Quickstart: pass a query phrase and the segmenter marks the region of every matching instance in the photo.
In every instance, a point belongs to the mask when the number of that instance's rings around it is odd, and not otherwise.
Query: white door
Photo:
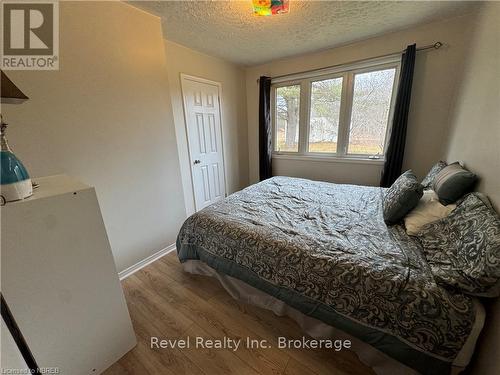
[[[184,104],[191,168],[195,206],[197,211],[225,197],[224,161],[223,156],[219,92],[219,85],[183,75],[182,80],[182,87],[184,99]]]

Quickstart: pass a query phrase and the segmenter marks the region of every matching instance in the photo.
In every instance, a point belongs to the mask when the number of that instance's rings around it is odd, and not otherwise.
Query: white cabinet
[[[1,291],[39,366],[59,368],[60,375],[99,374],[135,346],[136,341],[127,307],[118,277],[94,188],[87,186],[68,176],[61,175],[35,179],[40,185],[32,197],[25,200],[9,203],[1,208]]]

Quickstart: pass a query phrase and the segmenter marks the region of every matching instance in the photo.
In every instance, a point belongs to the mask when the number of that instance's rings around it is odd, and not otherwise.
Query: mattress
[[[401,226],[386,226],[382,214],[383,188],[342,185],[285,177],[275,177],[249,187],[191,216],[182,226],[177,241],[179,261],[200,260],[218,272],[238,279],[272,296],[304,314],[346,332],[416,371],[428,374],[441,374],[449,372],[453,366],[466,366],[483,323],[482,308],[476,300],[457,291],[445,289],[435,282],[418,241],[407,235]]]

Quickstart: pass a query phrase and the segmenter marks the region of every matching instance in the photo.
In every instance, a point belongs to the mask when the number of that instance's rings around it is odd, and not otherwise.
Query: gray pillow
[[[435,178],[433,183],[432,188],[436,193],[441,203],[446,205],[454,202],[466,193],[471,191],[474,184],[477,179],[476,175],[462,167],[458,162],[456,162],[447,166],[440,171]]]
[[[485,204],[481,197],[474,193],[470,193],[464,197],[455,209],[447,217],[426,225],[416,234],[423,246],[424,252],[435,278],[437,282],[461,289],[463,292],[473,295],[487,297],[494,297],[500,295],[500,219],[497,213]]]
[[[443,161],[438,161],[430,170],[424,179],[422,180],[421,184],[423,185],[424,189],[431,189],[435,179],[439,172],[447,166],[447,163]]]
[[[385,191],[383,201],[383,213],[385,222],[390,225],[401,221],[407,213],[413,209],[418,203],[423,194],[423,186],[418,181],[414,173],[410,170],[404,173],[394,182],[390,188]]]

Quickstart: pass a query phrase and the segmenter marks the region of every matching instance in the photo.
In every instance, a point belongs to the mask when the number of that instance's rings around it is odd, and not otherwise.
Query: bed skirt
[[[403,374],[414,375],[418,372],[393,359],[370,345],[350,335],[319,320],[306,315],[288,305],[282,301],[238,279],[218,272],[200,260],[187,260],[182,263],[184,271],[194,274],[216,277],[229,294],[235,299],[262,308],[273,311],[277,316],[287,316],[296,321],[304,332],[315,339],[331,339],[350,340],[352,344],[351,349],[358,357],[361,362],[371,368],[379,375],[386,375]],[[451,374],[459,374],[465,367],[470,360],[474,349],[475,339],[469,344],[464,346],[452,367]],[[484,310],[480,309],[482,316],[475,321],[484,321]],[[472,337],[477,336],[472,333]]]

